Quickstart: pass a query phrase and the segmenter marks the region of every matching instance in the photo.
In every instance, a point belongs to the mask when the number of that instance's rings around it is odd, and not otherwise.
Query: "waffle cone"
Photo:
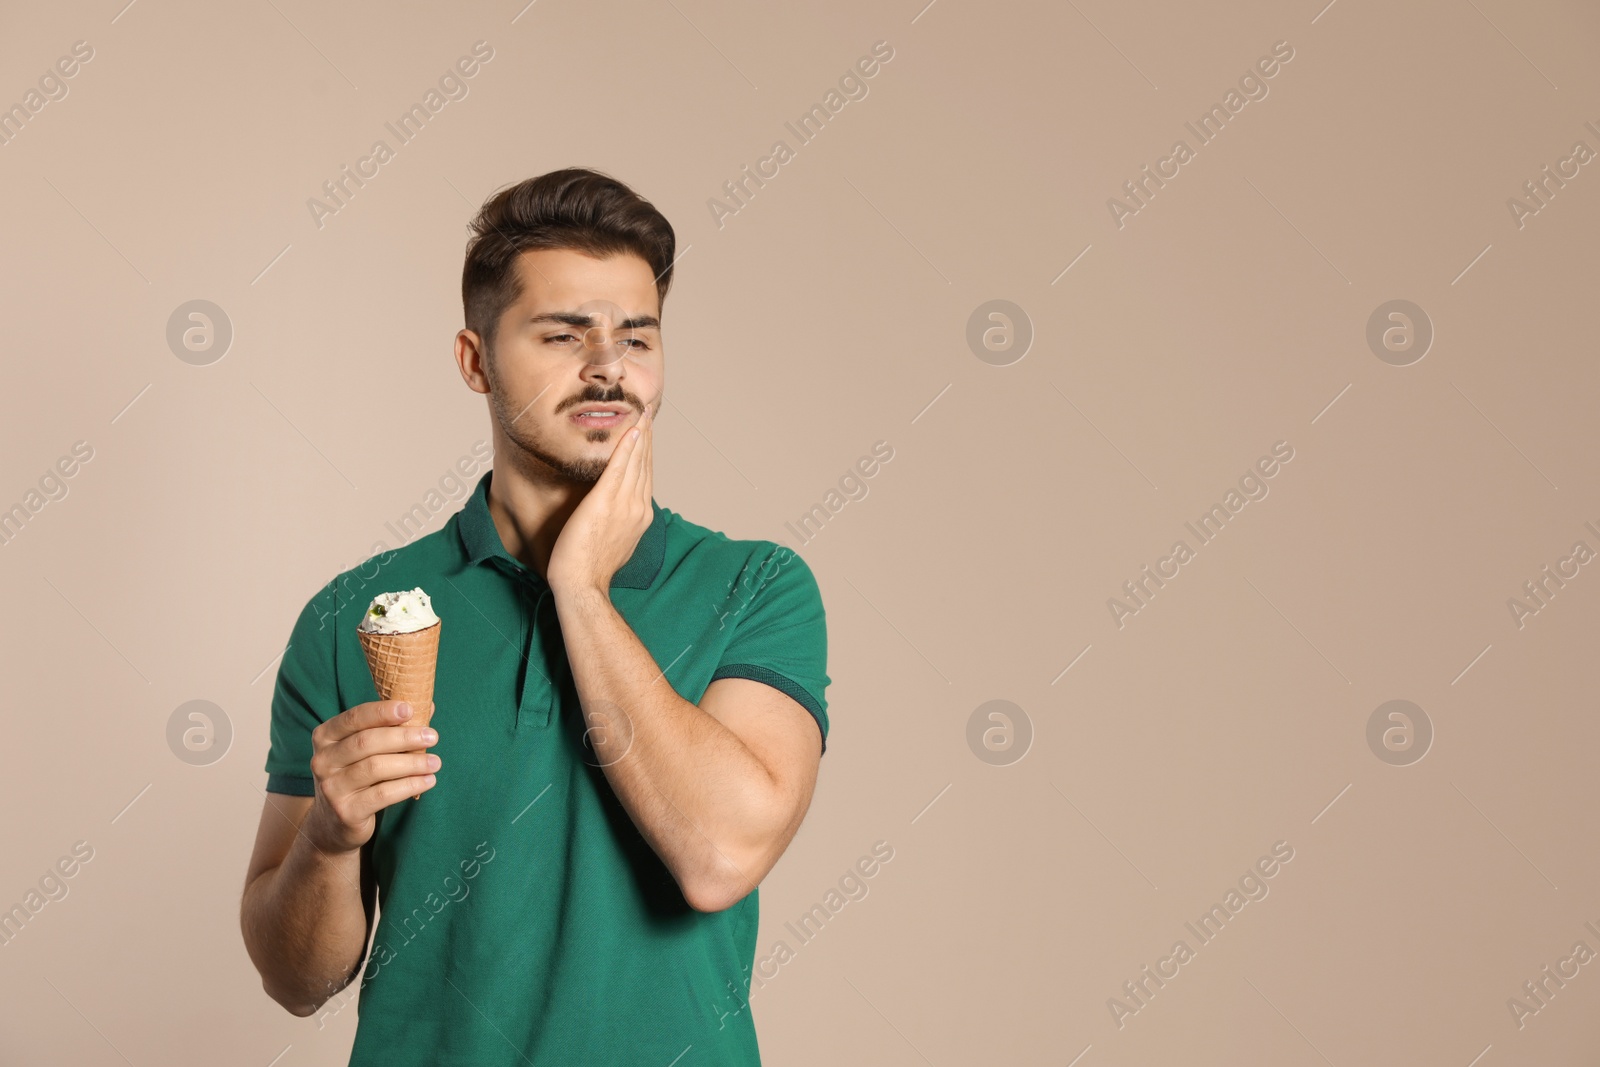
[[[406,701],[413,707],[412,716],[402,725],[427,726],[432,716],[439,639],[442,626],[441,622],[418,631],[395,634],[357,632],[374,682],[381,700]]]

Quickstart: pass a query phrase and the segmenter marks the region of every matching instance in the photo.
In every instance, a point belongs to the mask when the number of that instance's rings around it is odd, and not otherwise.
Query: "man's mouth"
[[[617,404],[582,408],[569,417],[575,424],[588,429],[616,427],[624,422],[632,410]]]

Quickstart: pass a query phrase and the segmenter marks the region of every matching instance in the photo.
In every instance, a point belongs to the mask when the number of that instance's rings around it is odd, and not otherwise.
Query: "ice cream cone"
[[[406,633],[375,633],[358,630],[358,636],[380,699],[408,702],[412,708],[412,716],[402,725],[426,726],[431,719],[441,621],[423,629]]]

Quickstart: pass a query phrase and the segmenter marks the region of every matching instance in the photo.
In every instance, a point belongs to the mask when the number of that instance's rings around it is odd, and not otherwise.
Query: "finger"
[[[352,817],[358,821],[398,802],[421,794],[436,785],[436,777],[430,774],[388,780],[359,791],[351,797]]]
[[[643,484],[641,489],[642,499],[647,516],[651,515],[652,510],[650,504],[653,493],[653,452],[654,432],[659,406],[651,410],[648,429],[644,437],[645,450],[642,465]]]
[[[640,477],[640,497],[645,505],[646,515],[650,510],[650,476],[651,468],[656,460],[656,416],[662,408],[650,408],[650,419],[645,420],[645,430],[638,440],[644,447],[642,456],[638,459],[638,477]]]
[[[403,702],[387,701],[375,701],[357,705],[331,718],[317,728],[323,740],[329,744],[336,743],[360,731],[380,726],[390,726],[408,719],[411,713],[409,706]]]
[[[631,426],[623,432],[607,463],[606,467],[590,492],[601,491],[606,499],[614,499],[617,489],[625,475],[630,456],[634,454],[638,443]]]
[[[401,718],[401,726],[421,726],[431,719],[436,704],[431,700],[425,703],[412,702],[410,716]]]
[[[644,521],[648,522],[652,515],[651,502],[653,435],[653,427],[644,430],[641,439],[641,445],[637,462],[633,466],[625,493],[625,498],[630,500],[641,509]]]
[[[325,774],[332,774],[375,755],[409,752],[424,748],[435,741],[438,734],[429,727],[401,726],[367,728],[347,737],[320,752],[316,758],[322,762]]]
[[[648,510],[648,475],[652,461],[655,409],[647,405],[638,423],[639,433],[636,452],[630,463],[623,489],[624,499],[637,498],[637,494],[644,490],[643,502]]]
[[[344,768],[343,773],[347,792],[370,787],[383,782],[410,777],[426,776],[438,770],[440,762],[436,755],[419,752],[402,752],[373,755],[358,761]]]
[[[619,499],[626,502],[635,500],[638,492],[641,466],[648,451],[651,436],[649,415],[642,414],[635,427],[638,435],[633,442],[633,448],[628,456],[618,488]]]

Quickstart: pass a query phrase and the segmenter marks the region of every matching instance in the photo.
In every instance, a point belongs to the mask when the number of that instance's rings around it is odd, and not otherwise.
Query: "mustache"
[[[662,398],[658,397],[648,404],[639,397],[619,387],[610,391],[596,389],[587,391],[574,397],[570,397],[556,406],[555,413],[559,414],[574,407],[584,404],[597,403],[605,404],[614,403],[626,404],[641,413],[649,406],[658,406]]]
[[[623,403],[638,410],[642,405],[638,398],[619,389],[609,393],[604,391],[588,392],[569,398],[557,406],[557,413],[582,404],[595,403]]]

